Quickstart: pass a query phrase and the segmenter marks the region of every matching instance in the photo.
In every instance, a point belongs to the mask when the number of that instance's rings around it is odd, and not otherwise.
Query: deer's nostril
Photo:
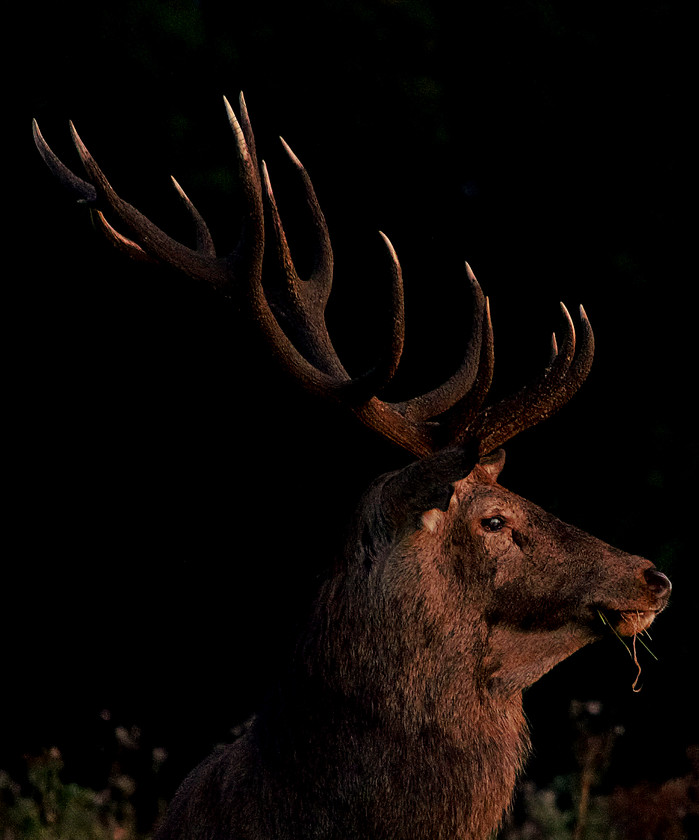
[[[660,596],[670,592],[672,586],[670,581],[666,575],[656,569],[647,569],[644,573],[647,585],[656,596]]]

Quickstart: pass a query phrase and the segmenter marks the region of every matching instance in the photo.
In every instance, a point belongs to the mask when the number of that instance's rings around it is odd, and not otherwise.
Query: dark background
[[[462,262],[467,258],[492,302],[496,345],[496,395],[514,389],[546,363],[550,331],[559,326],[558,301],[585,306],[597,335],[596,362],[588,383],[562,414],[510,443],[504,485],[617,546],[652,558],[674,580],[673,602],[652,630],[658,662],[643,658],[643,692],[631,693],[635,667],[614,638],[585,650],[557,668],[526,695],[536,749],[529,773],[540,784],[573,764],[569,700],[599,700],[607,724],[623,727],[610,772],[614,784],[660,781],[686,772],[685,748],[699,742],[696,719],[694,411],[688,408],[696,387],[693,303],[695,272],[687,215],[693,157],[690,153],[690,27],[681,2],[441,2],[437,0],[237,4],[202,2],[39,5],[20,25],[20,116],[11,123],[22,186],[13,193],[8,247],[21,254],[20,269],[6,269],[8,528],[2,615],[3,667],[0,767],[12,767],[23,754],[58,745],[72,774],[88,782],[99,771],[105,721],[139,727],[146,743],[168,748],[166,791],[257,705],[296,631],[358,496],[370,478],[408,459],[335,409],[296,392],[269,365],[233,307],[175,277],[138,268],[119,256],[91,229],[88,214],[59,189],[32,147],[29,122],[36,116],[49,143],[79,172],[67,131],[69,117],[119,193],[176,236],[191,242],[189,224],[168,181],[173,173],[208,220],[221,254],[235,242],[237,224],[232,148],[221,97],[243,92],[285,216],[292,217],[297,199],[277,137],[281,133],[309,168],[329,223],[336,251],[336,285],[327,319],[350,369],[363,370],[382,334],[379,228],[389,235],[403,261],[409,334],[399,386],[406,393],[435,384],[456,364],[466,323]]]

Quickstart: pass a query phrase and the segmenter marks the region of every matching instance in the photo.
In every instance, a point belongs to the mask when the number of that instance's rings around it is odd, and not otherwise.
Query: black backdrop
[[[244,89],[259,143],[288,216],[296,198],[277,136],[282,133],[310,170],[334,237],[337,271],[329,318],[339,349],[357,371],[367,364],[382,328],[379,228],[391,237],[405,267],[408,327],[403,390],[431,384],[455,364],[465,328],[462,261],[468,258],[492,303],[496,336],[496,392],[514,389],[545,362],[560,300],[585,306],[598,337],[596,363],[586,387],[560,415],[509,444],[504,484],[614,544],[653,558],[676,584],[671,607],[656,625],[653,645],[660,662],[645,662],[643,692],[632,695],[633,666],[613,639],[580,653],[542,680],[526,697],[537,748],[530,772],[541,781],[571,765],[569,699],[596,700],[626,732],[615,752],[615,782],[662,779],[684,772],[686,747],[699,742],[693,694],[695,557],[689,557],[696,508],[694,422],[688,406],[696,384],[687,198],[690,191],[688,25],[679,2],[395,2],[217,3],[55,4],[21,23],[20,116],[11,125],[23,185],[14,192],[9,246],[23,255],[18,268],[6,268],[8,523],[2,618],[5,655],[0,766],[12,766],[21,754],[57,744],[76,775],[87,780],[97,767],[103,712],[170,751],[171,784],[256,705],[295,633],[357,497],[369,479],[406,459],[336,410],[297,393],[266,360],[234,310],[177,277],[142,270],[119,257],[91,230],[87,213],[62,194],[32,148],[28,122],[35,115],[53,148],[79,167],[66,132],[69,117],[120,193],[172,233],[187,240],[191,231],[168,181],[173,173],[207,218],[222,252],[235,241],[236,227],[231,148],[221,97]]]

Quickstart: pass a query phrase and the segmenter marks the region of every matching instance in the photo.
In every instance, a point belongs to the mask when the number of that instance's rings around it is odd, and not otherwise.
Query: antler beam
[[[564,328],[560,350],[554,335],[552,359],[537,380],[511,397],[484,408],[493,373],[493,338],[489,304],[468,264],[464,272],[473,300],[473,321],[463,360],[456,372],[436,389],[401,402],[384,401],[378,396],[395,375],[405,340],[402,272],[394,248],[383,232],[391,286],[391,334],[384,353],[367,373],[351,378],[335,351],[325,323],[325,310],[332,284],[333,253],[326,221],[307,171],[285,141],[281,142],[302,184],[312,235],[312,266],[307,278],[301,278],[294,263],[265,162],[258,165],[254,136],[242,93],[239,102],[240,120],[227,100],[223,99],[235,142],[239,177],[244,197],[244,219],[237,247],[225,257],[218,257],[206,222],[173,177],[173,183],[195,226],[197,245],[194,250],[173,239],[132,206],[118,196],[70,123],[72,138],[88,179],[78,177],[52,152],[34,121],[34,139],[42,157],[59,182],[93,210],[101,232],[118,248],[132,258],[165,264],[225,294],[241,289],[266,340],[285,370],[308,390],[346,405],[362,422],[418,457],[455,445],[475,445],[480,455],[492,452],[522,430],[532,426],[554,413],[573,396],[588,374],[594,353],[594,337],[584,310],[580,308],[580,337],[578,342],[572,320],[563,304]],[[265,206],[270,223],[274,259],[283,280],[280,294],[271,303],[262,286],[262,265],[266,247]],[[123,236],[107,219],[106,213],[129,234]]]

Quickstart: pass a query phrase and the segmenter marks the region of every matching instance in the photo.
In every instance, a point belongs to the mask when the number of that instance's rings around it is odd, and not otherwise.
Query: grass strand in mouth
[[[637,655],[636,645],[637,640],[657,662],[658,658],[641,636],[640,633],[644,633],[651,639],[650,633],[646,630],[640,631],[635,629],[633,633],[631,646],[629,646],[602,611],[598,609],[597,612],[603,624],[607,626],[621,643],[624,647],[638,669],[635,680],[632,685],[632,690],[636,693],[640,692],[642,687],[638,685],[642,670]],[[633,613],[621,613],[625,618],[629,618]],[[637,613],[637,619],[640,619]]]

